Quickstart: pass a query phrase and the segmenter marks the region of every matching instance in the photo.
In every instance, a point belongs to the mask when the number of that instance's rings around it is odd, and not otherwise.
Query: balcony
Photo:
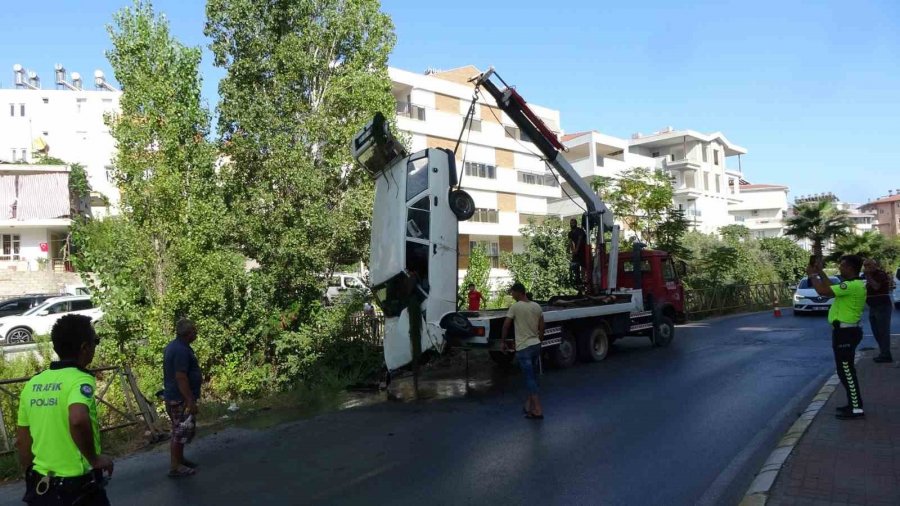
[[[396,104],[396,113],[397,115],[421,121],[425,121],[426,117],[426,111],[425,107],[405,102],[398,102]]]
[[[696,171],[701,169],[701,164],[696,161],[688,159],[684,159],[672,160],[668,158],[659,158],[657,161],[657,168],[661,169],[674,171],[677,170],[681,171],[684,170],[692,170]]]

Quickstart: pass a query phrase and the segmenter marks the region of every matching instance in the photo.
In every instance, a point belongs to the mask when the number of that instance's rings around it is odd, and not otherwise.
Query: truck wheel
[[[582,335],[579,340],[580,350],[581,359],[587,362],[598,362],[604,360],[609,353],[610,345],[610,341],[605,328],[601,326],[596,328],[589,334]]]
[[[462,190],[454,190],[449,193],[449,206],[451,210],[455,215],[459,221],[465,221],[470,219],[473,215],[475,211],[475,204],[473,198],[466,192]]]
[[[502,368],[508,367],[511,365],[514,359],[515,355],[514,353],[510,353],[498,351],[490,351],[489,354],[491,359],[499,366],[504,367]]]
[[[560,344],[553,348],[551,352],[551,357],[554,365],[560,368],[567,368],[573,366],[577,358],[577,349],[574,337],[571,334],[565,333],[562,338]]]
[[[658,347],[664,347],[669,345],[674,338],[675,328],[674,323],[670,317],[661,316],[653,331],[653,344]]]

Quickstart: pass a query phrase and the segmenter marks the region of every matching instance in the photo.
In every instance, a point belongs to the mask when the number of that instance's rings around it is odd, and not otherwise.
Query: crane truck
[[[506,310],[459,311],[457,307],[458,279],[458,223],[471,218],[475,209],[472,197],[460,188],[454,151],[434,147],[409,154],[392,134],[384,116],[379,113],[352,141],[353,156],[375,179],[375,202],[371,229],[370,278],[373,294],[384,315],[384,353],[387,370],[394,371],[411,363],[416,352],[442,352],[451,346],[481,347],[489,350],[492,358],[501,363],[511,361],[512,355],[501,348],[500,337]],[[582,289],[578,295],[558,295],[541,304],[546,322],[542,350],[559,367],[571,366],[579,356],[586,361],[603,361],[613,341],[631,335],[647,336],[655,346],[667,346],[674,338],[675,322],[684,319],[684,293],[679,277],[684,265],[665,252],[645,249],[638,244],[629,252],[619,252],[619,228],[611,211],[562,155],[565,147],[515,90],[490,69],[470,79],[476,88],[486,91],[503,112],[539,150],[543,159],[566,181],[586,205],[581,221],[588,238]],[[412,336],[420,336],[417,347]]]

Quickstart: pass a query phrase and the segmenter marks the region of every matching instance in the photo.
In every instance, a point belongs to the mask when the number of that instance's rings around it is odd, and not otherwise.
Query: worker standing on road
[[[197,358],[191,346],[197,337],[196,325],[190,319],[182,318],[176,324],[176,337],[165,347],[163,361],[164,395],[167,413],[172,425],[172,435],[170,443],[170,469],[168,476],[174,478],[188,477],[195,474],[197,465],[184,457],[184,446],[190,443],[195,434],[196,422],[195,417],[198,412],[197,403],[200,396],[202,377]]]
[[[890,276],[882,269],[874,259],[867,259],[864,263],[864,270],[867,296],[866,300],[869,310],[869,320],[873,334],[880,348],[880,354],[873,359],[877,363],[892,363],[890,328],[892,308],[891,299],[889,294],[891,282]]]
[[[829,311],[828,320],[832,327],[832,346],[835,358],[837,373],[847,393],[848,405],[838,408],[837,419],[858,419],[864,417],[863,404],[854,362],[856,349],[862,339],[862,328],[860,322],[866,299],[866,288],[864,283],[859,277],[863,262],[858,255],[846,255],[840,258],[839,269],[842,280],[839,284],[830,285],[821,265],[811,263],[807,268],[808,276],[818,295],[835,298]]]
[[[96,385],[94,376],[85,368],[92,362],[99,339],[94,331],[90,318],[83,315],[65,315],[52,326],[51,337],[54,349],[60,360],[52,363],[49,369],[31,378],[22,389],[18,411],[17,446],[21,465],[26,469],[26,492],[22,500],[30,505],[65,506],[77,504],[83,506],[101,506],[110,505],[104,488],[107,478],[113,474],[113,462],[108,456],[101,454],[100,434],[95,397]]]
[[[505,350],[510,329],[514,327],[516,357],[524,376],[528,394],[523,411],[526,418],[535,419],[543,419],[543,412],[538,393],[538,387],[535,369],[536,363],[540,359],[541,345],[541,338],[544,333],[544,320],[541,306],[527,299],[525,287],[521,283],[515,282],[508,292],[516,301],[509,309],[503,325],[501,337],[501,349]]]
[[[467,295],[468,301],[467,307],[469,311],[479,311],[481,303],[485,300],[481,292],[477,290],[474,283],[469,283]]]

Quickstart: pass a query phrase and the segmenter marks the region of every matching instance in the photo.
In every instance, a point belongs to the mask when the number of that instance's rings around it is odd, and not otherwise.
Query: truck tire
[[[514,359],[515,354],[511,352],[491,351],[489,353],[491,359],[499,366],[503,368],[509,367],[512,363]]]
[[[569,333],[563,333],[560,344],[552,348],[550,352],[551,358],[554,365],[559,368],[567,368],[572,366],[576,362],[577,356],[577,347],[574,337]]]
[[[449,207],[456,217],[458,221],[467,221],[474,215],[475,209],[475,204],[473,199],[468,193],[463,190],[454,190],[449,193]]]
[[[610,348],[610,341],[606,329],[601,325],[594,329],[589,333],[583,334],[577,342],[580,345],[579,354],[584,362],[598,362],[604,360],[608,355]]]
[[[671,318],[665,316],[661,316],[653,330],[652,340],[654,345],[658,347],[666,347],[671,343],[674,337],[675,331],[674,323]]]

